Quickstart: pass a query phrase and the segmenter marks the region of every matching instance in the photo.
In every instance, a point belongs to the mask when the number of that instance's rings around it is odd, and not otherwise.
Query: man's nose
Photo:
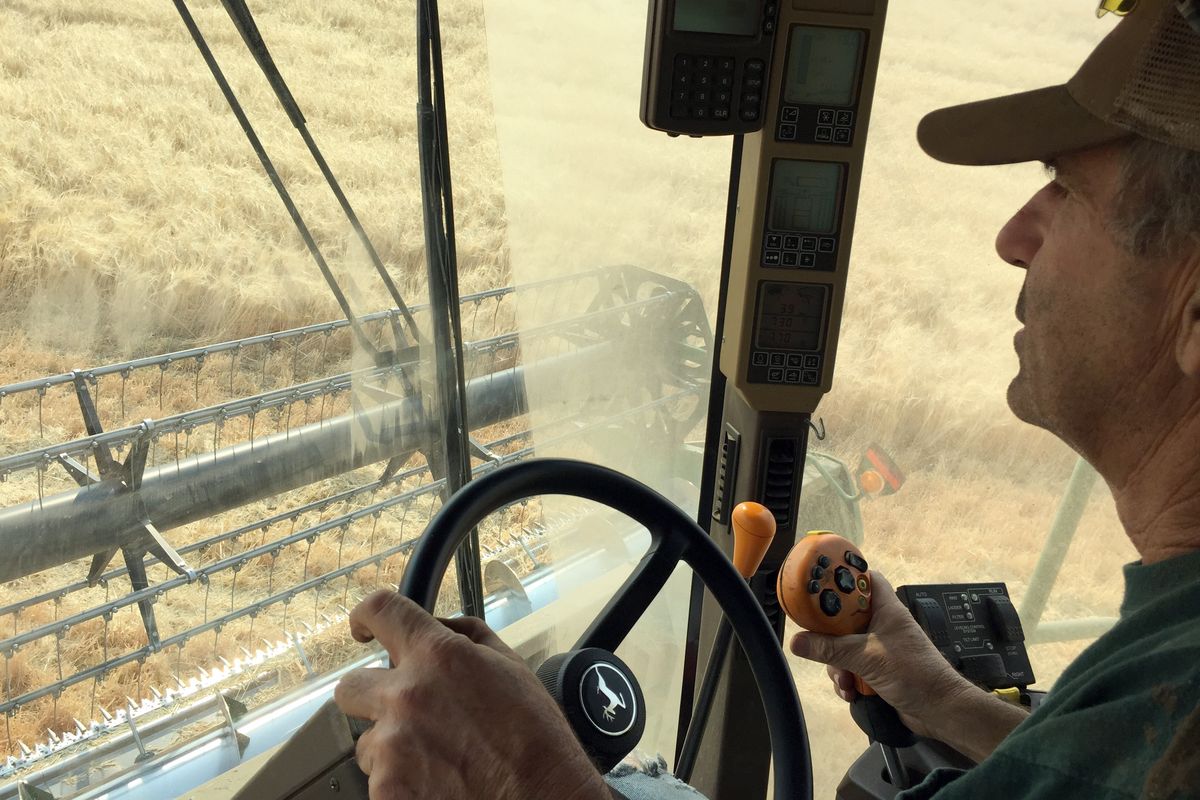
[[[1045,226],[1048,220],[1046,212],[1048,186],[1037,193],[1003,226],[996,238],[995,247],[998,254],[1005,262],[1024,269],[1029,266],[1042,245]]]

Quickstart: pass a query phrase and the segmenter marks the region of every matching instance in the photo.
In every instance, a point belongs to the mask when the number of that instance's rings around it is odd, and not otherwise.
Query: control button
[[[821,143],[831,142],[833,135],[833,128],[826,126],[817,127],[814,141]]]
[[[867,597],[860,595],[857,599],[857,603],[859,608],[865,611],[868,607],[868,601]]]
[[[844,554],[845,563],[857,570],[861,572],[866,572],[869,568],[868,563],[861,556],[850,550],[846,550]]]
[[[803,237],[801,241],[801,249],[808,252],[815,252],[817,248],[817,241],[816,237]]]
[[[829,617],[837,616],[840,611],[842,606],[840,598],[833,590],[827,589],[820,594],[820,606],[823,613]]]
[[[797,384],[801,383],[801,371],[797,369],[789,369],[786,374],[786,382],[790,384]]]
[[[1010,600],[1003,595],[988,595],[984,601],[993,627],[999,632],[1002,640],[1006,642],[1021,642],[1025,640],[1022,626],[1017,613]]]
[[[741,118],[746,121],[754,121],[758,119],[759,113],[757,108],[743,108],[741,112]]]
[[[1009,678],[1003,659],[999,654],[989,653],[984,655],[964,656],[961,661],[961,670],[964,676],[973,682],[981,685],[988,689],[1001,688],[1013,685]]]
[[[710,56],[699,56],[696,61],[697,67],[701,70],[711,70],[714,65],[714,59]]]
[[[714,109],[712,115],[714,119],[721,120],[728,120],[730,116],[730,110],[726,107],[723,107]]]
[[[800,237],[793,235],[784,236],[784,249],[795,250],[799,248],[800,244]]]
[[[745,76],[742,86],[744,91],[751,90],[755,92],[760,92],[763,86],[763,79],[759,77],[755,77]]]
[[[839,566],[835,569],[834,581],[838,589],[844,593],[849,594],[853,592],[855,588],[855,582],[854,577],[847,568]]]
[[[768,381],[772,383],[783,383],[784,370],[780,369],[770,369],[768,372]]]
[[[795,267],[798,263],[798,254],[794,252],[784,252],[782,256],[782,265],[786,267]]]
[[[693,92],[693,100],[698,103],[707,103],[709,98],[709,91],[701,89]]]
[[[725,88],[730,88],[732,85],[732,75],[724,74],[718,77],[716,82],[718,87]]]
[[[787,367],[801,368],[803,359],[799,354],[790,354],[787,358]],[[823,564],[822,566],[827,566],[827,564]]]
[[[786,358],[784,353],[772,353],[770,356],[770,365],[773,367],[784,367]]]
[[[849,110],[838,110],[836,117],[836,125],[841,126],[852,126],[853,124],[854,112]]]
[[[865,575],[860,575],[856,581],[856,585],[860,592],[866,593],[870,593],[870,585],[869,581]]]
[[[767,34],[772,34],[775,29],[775,24],[774,20],[765,20],[763,26],[763,32]]]
[[[695,77],[695,84],[699,86],[706,87],[712,85],[712,76],[707,74],[700,74]]]
[[[729,105],[731,101],[731,95],[729,91],[719,90],[715,94],[715,101],[721,105]]]
[[[782,236],[779,234],[768,234],[766,237],[766,247],[772,249],[778,249],[782,247]]]
[[[807,370],[802,373],[802,383],[809,385],[817,385],[819,382],[819,376],[817,371]]]
[[[916,600],[915,616],[918,623],[937,647],[947,647],[951,641],[948,624],[945,613],[937,601],[931,598],[923,597]]]
[[[820,365],[820,355],[806,355],[804,358],[804,362],[803,366],[807,369],[819,369]]]
[[[743,104],[746,106],[757,108],[761,101],[761,96],[756,92],[748,92],[743,94],[741,99]]]
[[[849,128],[839,127],[834,129],[833,138],[833,142],[840,144],[849,144],[851,140],[851,129]]]
[[[797,129],[795,125],[791,124],[784,124],[780,126],[779,131],[778,138],[782,140],[795,140],[797,136]]]
[[[819,240],[818,247],[819,252],[824,253],[833,253],[836,248],[836,241],[831,237],[824,237]]]
[[[762,264],[766,266],[780,266],[780,253],[777,251],[767,251],[764,255]]]
[[[763,367],[767,366],[768,360],[767,353],[760,351],[752,353],[752,362],[753,366]]]
[[[830,565],[831,561],[828,556],[824,555],[820,555],[817,560],[817,563],[822,567],[827,569]]]
[[[824,568],[818,564],[813,567],[811,571],[811,575],[813,580],[820,580],[824,578],[825,572]]]
[[[680,54],[676,56],[674,63],[677,69],[682,70],[687,70],[691,68],[693,64],[693,56],[686,54]]]
[[[821,590],[819,582],[815,580],[813,580],[808,583],[808,589],[809,593],[814,594],[818,594]]]
[[[976,603],[980,602],[980,594],[972,592],[970,596],[971,602]]]
[[[817,124],[821,126],[833,126],[835,121],[835,115],[833,109],[819,109],[817,117]]]
[[[764,14],[767,16],[774,16],[777,10],[776,4],[772,2],[767,4],[764,8]]]
[[[799,115],[799,108],[793,106],[783,107],[781,118],[784,123],[794,123],[798,121]]]
[[[708,109],[703,107],[698,107],[693,109],[693,119],[706,119],[708,115]]]
[[[692,81],[691,75],[687,73],[676,73],[674,81],[677,87],[685,87],[691,85]]]
[[[765,70],[765,62],[760,59],[751,59],[746,62],[745,68],[745,72],[749,74],[762,74]]]
[[[968,611],[965,615],[966,620],[970,621],[974,621],[974,616],[973,612]]]
[[[814,253],[802,253],[800,256],[800,267],[814,267],[816,262]]]
[[[718,60],[718,67],[723,72],[733,72],[735,65],[735,59],[728,57],[723,57]]]

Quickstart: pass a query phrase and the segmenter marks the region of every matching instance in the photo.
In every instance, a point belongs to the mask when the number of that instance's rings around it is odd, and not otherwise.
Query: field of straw
[[[916,120],[932,107],[1063,81],[1112,23],[1093,19],[1091,3],[1014,2],[986,7],[947,0],[892,0],[871,127],[835,387],[820,409],[830,436],[816,446],[853,463],[871,441],[890,450],[909,478],[899,495],[863,504],[867,554],[895,583],[1003,580],[1020,600],[1075,457],[1052,437],[1015,421],[1004,404],[1004,389],[1018,366],[1010,344],[1021,273],[1000,263],[990,246],[998,227],[1043,181],[1036,166],[970,170],[932,163],[914,145]],[[338,310],[170,2],[137,0],[117,5],[67,0],[4,0],[0,10],[0,384],[337,318]],[[496,0],[449,0],[441,4],[462,293],[609,265],[633,264],[685,280],[699,291],[714,316],[730,142],[672,138],[643,129],[636,117],[645,8],[642,2],[515,3]],[[415,125],[414,12],[409,3],[292,1],[250,5],[324,153],[408,302],[426,300]],[[192,11],[358,313],[390,305],[365,255],[217,0],[195,0]],[[1115,521],[1106,491],[1096,490],[1070,552],[1068,574],[1047,609],[1048,619],[1114,614],[1119,600],[1120,565],[1136,557]],[[210,365],[176,379],[161,402],[155,380],[131,383],[128,420],[193,406],[288,378],[277,361]],[[821,670],[797,662],[795,672],[814,737],[819,797],[825,797],[865,742],[826,687]],[[147,664],[156,674],[129,669],[98,690],[30,708],[8,720],[8,752],[103,706],[167,682],[175,664]],[[144,636],[135,610],[127,609],[114,621],[63,640],[70,651],[10,659],[7,691],[52,681],[57,660],[92,657],[101,639],[132,647]],[[0,402],[0,457],[80,433],[78,411],[65,402],[34,431],[33,408]],[[1039,687],[1046,688],[1084,643],[1032,647]],[[177,654],[197,666],[254,639],[254,626]],[[257,508],[205,523],[210,533],[272,512]],[[313,544],[321,570],[343,558],[336,539]],[[160,625],[195,616],[194,606],[159,607]],[[29,485],[0,484],[3,504],[26,500]],[[312,375],[329,365],[317,347],[300,353]],[[6,586],[3,602],[30,591],[38,576]],[[240,578],[259,582],[276,565],[263,561]],[[87,563],[75,563],[49,577],[78,580]],[[270,502],[282,509],[309,499],[299,492]],[[115,396],[107,389],[101,415],[118,416]],[[394,582],[402,563],[380,579]]]

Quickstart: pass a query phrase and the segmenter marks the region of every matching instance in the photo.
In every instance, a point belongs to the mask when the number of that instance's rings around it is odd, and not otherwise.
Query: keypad
[[[729,120],[732,113],[732,97],[730,90],[733,85],[735,62],[733,58],[699,54],[680,54],[675,57],[670,111],[672,118],[683,119],[724,121]]]
[[[800,386],[815,386],[820,384],[821,355],[774,352],[759,350],[751,352],[751,373],[750,380],[754,382]]]
[[[820,269],[830,270],[835,266],[837,243],[835,237],[806,235],[794,235],[768,232],[763,239],[762,265],[769,267]]]
[[[855,110],[851,109],[828,108],[809,106],[786,105],[781,108],[776,127],[776,138],[780,141],[793,141],[801,143],[815,143],[841,145],[851,145],[854,137]]]

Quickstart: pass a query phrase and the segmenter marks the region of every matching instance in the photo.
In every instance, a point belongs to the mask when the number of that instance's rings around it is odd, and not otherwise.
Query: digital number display
[[[759,3],[755,0],[675,0],[674,30],[681,32],[708,33],[742,36],[751,36],[757,32],[759,21]]]
[[[764,282],[760,285],[759,310],[755,334],[755,349],[776,350],[816,352],[820,349],[828,287],[823,285],[776,282]]]
[[[856,103],[859,78],[859,65],[866,36],[862,30],[808,26],[796,26],[792,28],[784,88],[784,102],[791,104],[850,106]]]
[[[836,163],[779,159],[773,163],[768,218],[771,230],[821,234],[831,234],[836,232],[841,195],[843,165]]]

